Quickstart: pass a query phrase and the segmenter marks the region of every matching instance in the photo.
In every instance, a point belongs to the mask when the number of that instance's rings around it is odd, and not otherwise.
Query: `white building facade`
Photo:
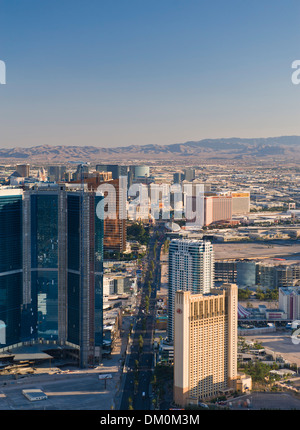
[[[178,290],[189,291],[193,294],[208,294],[214,285],[214,253],[212,244],[208,241],[183,239],[175,239],[170,242],[169,251],[169,275],[168,298],[168,338],[171,343],[173,341],[174,321],[174,306],[175,292]]]

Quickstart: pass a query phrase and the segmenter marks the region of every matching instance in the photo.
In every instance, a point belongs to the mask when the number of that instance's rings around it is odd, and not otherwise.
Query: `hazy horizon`
[[[247,137],[233,136],[223,137],[225,136],[215,138],[211,137],[200,139],[190,139],[185,141],[159,144],[156,145],[162,146],[177,145],[183,145],[190,142],[199,142],[209,140],[232,140],[236,139],[247,140],[274,139],[288,137],[286,138],[295,137],[300,137],[300,133],[299,135],[293,135],[271,136],[263,136]],[[70,147],[72,146],[77,147],[92,146],[96,148],[102,148],[104,149],[111,148],[111,146],[94,145],[66,144],[45,144],[41,143],[36,145],[20,145],[13,147],[6,147],[0,145],[0,149],[28,148],[32,148],[46,146],[52,147],[59,146],[63,146]],[[152,145],[150,144],[126,144],[120,145],[113,148],[119,148],[133,146],[141,146]]]

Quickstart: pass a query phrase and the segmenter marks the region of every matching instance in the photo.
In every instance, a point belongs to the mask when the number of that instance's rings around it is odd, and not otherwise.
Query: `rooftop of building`
[[[300,263],[300,259],[290,260],[283,259],[279,258],[269,258],[259,262],[261,265],[268,266],[288,266],[299,265]]]
[[[207,244],[211,244],[211,242],[207,240],[199,239],[193,239],[189,238],[185,239],[173,238],[170,244],[187,244],[193,246],[193,245],[196,246]]]
[[[23,191],[23,189],[18,186],[3,186],[1,187],[0,188],[0,196],[21,195],[22,195]]]
[[[292,294],[296,294],[299,295],[300,293],[300,287],[298,286],[289,287],[279,288],[280,293],[287,296]]]

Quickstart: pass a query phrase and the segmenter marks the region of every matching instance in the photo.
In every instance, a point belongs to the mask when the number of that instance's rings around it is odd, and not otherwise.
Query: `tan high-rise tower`
[[[188,291],[175,291],[174,328],[174,400],[176,404],[184,406],[189,403],[196,404],[201,401],[217,396],[223,390],[232,386],[237,376],[237,311],[238,301],[237,286],[233,284],[224,284],[220,290],[214,289],[208,295],[192,294]]]

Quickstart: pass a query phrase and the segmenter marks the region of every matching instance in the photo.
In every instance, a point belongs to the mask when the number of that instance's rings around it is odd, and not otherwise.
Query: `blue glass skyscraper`
[[[24,207],[23,262],[23,272],[24,276],[23,291],[24,300],[23,307],[23,338],[54,342],[62,345],[66,344],[77,350],[79,361],[82,367],[86,367],[89,363],[100,360],[101,354],[103,324],[102,320],[103,272],[103,221],[96,216],[97,203],[104,197],[78,185],[48,184],[50,183],[34,185],[25,190],[23,203]]]
[[[67,246],[68,250],[67,267],[67,324],[68,330],[67,341],[80,347],[80,362],[84,365],[89,362],[100,359],[103,334],[103,219],[99,219],[96,214],[97,206],[103,197],[92,191],[75,190],[67,194]]]
[[[9,345],[20,342],[21,336],[21,315],[22,293],[22,190],[18,189],[4,189],[0,190],[0,348]]]

